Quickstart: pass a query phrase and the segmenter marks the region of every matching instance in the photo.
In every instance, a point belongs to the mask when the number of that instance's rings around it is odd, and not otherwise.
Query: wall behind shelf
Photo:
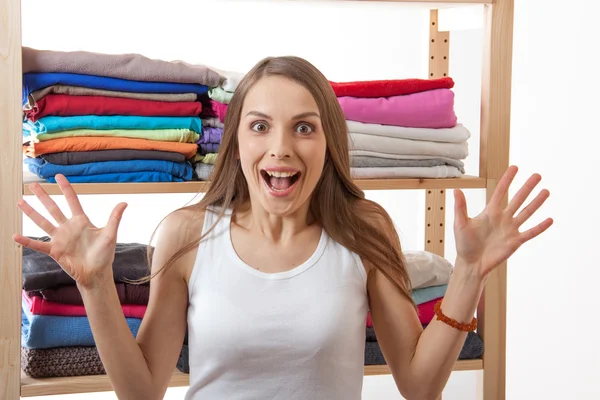
[[[599,274],[593,262],[598,241],[592,229],[600,220],[592,198],[587,204],[584,198],[596,192],[573,180],[575,176],[590,184],[597,180],[592,163],[598,149],[597,126],[593,117],[598,111],[593,102],[600,87],[585,77],[591,70],[593,53],[592,16],[598,14],[598,5],[589,0],[571,1],[568,9],[558,3],[536,0],[516,0],[511,158],[522,170],[515,185],[522,184],[531,172],[540,172],[553,195],[536,222],[549,215],[556,218],[555,226],[539,240],[524,247],[509,262],[507,354],[507,399],[600,398],[598,386],[591,383],[600,367],[600,354],[595,344],[598,324],[588,317]],[[138,52],[152,57],[208,63],[224,69],[245,70],[265,55],[296,54],[310,59],[332,80],[378,79],[427,76],[427,11],[385,3],[350,4],[336,1],[336,9],[321,3],[250,1],[108,1],[94,3],[57,0],[50,2],[23,0],[23,45],[60,50],[80,49],[103,52]],[[456,108],[459,118],[473,132],[466,172],[478,174],[478,145],[481,30],[452,32],[451,37],[450,74],[455,80]],[[118,200],[131,204],[123,219],[119,240],[147,242],[159,219],[191,199],[192,195],[175,195],[82,197],[83,203],[95,222],[102,225]],[[368,192],[369,197],[382,203],[395,219],[405,249],[423,248],[423,194],[419,192]],[[475,372],[453,373],[443,399],[474,400]],[[365,377],[364,399],[398,399],[392,379],[388,377]],[[484,204],[483,190],[467,190],[470,213],[480,212]],[[447,258],[454,258],[452,234],[452,196],[448,195]],[[28,220],[24,219],[25,234],[42,235]],[[172,388],[166,399],[181,398],[184,389]],[[86,395],[90,400],[104,400],[116,398],[108,394]],[[56,396],[56,400],[81,398],[74,396]],[[567,323],[557,325],[556,319]]]

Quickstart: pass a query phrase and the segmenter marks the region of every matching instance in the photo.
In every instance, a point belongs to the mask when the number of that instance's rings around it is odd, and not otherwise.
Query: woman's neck
[[[283,216],[274,215],[269,213],[260,205],[253,205],[249,202],[246,207],[242,207],[235,213],[233,222],[244,229],[252,233],[263,237],[270,242],[286,242],[293,241],[297,234],[302,232],[315,223],[314,218],[309,211],[308,204],[302,207],[290,214]]]

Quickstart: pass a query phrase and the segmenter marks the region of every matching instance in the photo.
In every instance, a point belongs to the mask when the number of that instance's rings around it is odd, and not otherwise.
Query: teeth
[[[287,178],[295,175],[298,172],[286,172],[270,171],[266,171],[268,175],[281,178]]]

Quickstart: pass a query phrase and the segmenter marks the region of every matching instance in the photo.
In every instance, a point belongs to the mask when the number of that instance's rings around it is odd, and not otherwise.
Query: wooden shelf
[[[53,395],[112,391],[112,388],[106,375],[35,379],[22,374],[21,377],[21,397],[46,396]],[[473,360],[460,360],[455,364],[454,371],[482,370],[484,364],[480,358]],[[364,376],[383,375],[391,373],[387,365],[369,365],[364,368]],[[169,385],[171,387],[181,387],[189,385],[189,375],[180,372],[176,370]]]
[[[442,8],[446,5],[459,4],[493,4],[494,0],[340,0],[343,1],[359,1],[382,2],[410,3],[423,4],[431,4],[431,7],[438,9]]]
[[[206,182],[200,181],[188,181],[190,182],[130,183],[94,183],[72,184],[78,194],[131,194],[174,193],[199,193],[205,190]],[[482,188],[486,188],[486,179],[478,177],[466,175],[460,178],[440,179],[369,179],[355,180],[362,190],[386,190],[409,189],[417,189]],[[38,182],[50,195],[57,195],[62,194],[57,184]],[[23,186],[23,195],[32,195],[26,182]]]

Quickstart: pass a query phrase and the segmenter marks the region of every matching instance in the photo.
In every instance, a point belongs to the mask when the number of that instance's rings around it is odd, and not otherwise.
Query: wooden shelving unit
[[[0,134],[3,144],[0,154],[0,207],[3,222],[0,227],[0,400],[13,400],[23,397],[112,390],[107,376],[94,376],[36,379],[21,375],[20,366],[21,292],[22,250],[12,242],[12,234],[22,232],[22,215],[16,204],[22,196],[30,194],[28,187],[23,181],[21,139],[15,132],[21,132],[21,87],[22,77],[21,54],[21,0],[0,0]],[[431,9],[430,40],[430,78],[436,78],[448,73],[449,33],[437,31],[437,9],[459,4],[484,4],[485,39],[481,104],[480,155],[479,176],[466,176],[455,179],[394,179],[358,180],[359,186],[364,190],[427,190],[426,206],[436,211],[426,212],[425,249],[444,256],[444,229],[435,228],[445,221],[445,206],[441,212],[437,206],[445,204],[446,188],[485,189],[488,202],[497,182],[508,166],[509,152],[513,25],[513,0],[412,0],[395,2],[422,3]],[[506,267],[504,263],[490,276],[478,312],[478,331],[484,341],[485,352],[482,360],[461,360],[456,362],[455,371],[478,370],[482,372],[477,393],[479,398],[487,400],[505,399]],[[186,182],[182,183],[75,184],[77,193],[94,195],[111,194],[194,193],[203,192],[206,182]],[[385,366],[365,366],[365,375],[390,374],[389,368]],[[187,386],[188,375],[175,371],[170,386]],[[61,194],[56,185],[42,183],[51,194]]]
[[[91,194],[95,195],[106,194],[141,194],[164,193],[195,193],[204,192],[207,182],[191,181],[192,182],[138,183],[125,184],[119,183],[72,184],[78,194]],[[484,189],[487,181],[483,178],[471,176],[464,176],[460,178],[442,179],[374,179],[354,180],[362,190],[437,189],[462,188],[469,189]],[[39,182],[41,186],[50,194],[62,194],[59,187],[55,184]],[[23,195],[32,195],[28,184],[23,184]]]

